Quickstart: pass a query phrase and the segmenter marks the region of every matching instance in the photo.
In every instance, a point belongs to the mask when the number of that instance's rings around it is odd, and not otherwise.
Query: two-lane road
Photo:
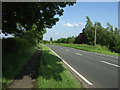
[[[93,53],[89,52],[76,49],[68,47],[59,46],[53,45],[46,45],[51,49],[58,55],[63,59],[72,67],[79,73],[83,76],[91,83],[93,84],[91,85],[87,84],[89,85],[86,87],[91,88],[118,88],[118,68],[120,68],[120,66],[118,64],[118,58],[113,56],[108,56],[95,53]]]

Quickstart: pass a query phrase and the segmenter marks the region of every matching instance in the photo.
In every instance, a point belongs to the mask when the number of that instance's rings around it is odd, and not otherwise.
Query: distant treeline
[[[114,28],[113,25],[112,25],[108,23],[107,22],[107,27],[105,28],[102,26],[100,22],[95,22],[95,24],[92,23],[89,17],[87,17],[87,21],[85,22],[87,22],[85,26],[85,28],[83,28],[82,33],[79,33],[79,35],[75,37],[74,36],[66,38],[61,38],[55,41],[51,41],[51,42],[58,43],[68,43],[83,44],[94,45],[95,31],[96,28],[96,44],[98,44],[102,46],[105,46],[113,52],[115,52],[120,53],[120,35],[119,31],[117,27]]]

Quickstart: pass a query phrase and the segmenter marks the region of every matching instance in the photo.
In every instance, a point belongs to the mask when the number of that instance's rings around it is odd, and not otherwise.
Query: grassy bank
[[[69,47],[78,49],[92,52],[100,53],[109,55],[113,55],[117,56],[120,55],[120,54],[116,53],[110,51],[107,47],[98,45],[95,46],[83,44],[68,44],[58,43],[60,44],[56,43],[50,43],[54,45],[59,45]]]
[[[83,88],[83,84],[82,86],[78,81],[64,66],[61,60],[55,55],[51,52],[47,46],[43,45],[41,45],[42,47],[42,56],[40,64],[39,72],[38,83],[38,87],[41,88]]]
[[[17,76],[22,69],[28,62],[34,53],[36,52],[35,48],[36,47],[32,45],[27,41],[23,39],[16,38],[12,39],[14,38],[10,39],[4,39],[2,45],[3,43],[3,59],[2,64],[3,64],[2,68],[3,66],[2,71],[3,71],[2,80],[3,88],[7,87],[14,79],[16,75]]]

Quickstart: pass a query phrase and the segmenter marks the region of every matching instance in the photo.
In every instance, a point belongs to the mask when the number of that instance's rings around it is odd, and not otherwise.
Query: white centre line
[[[70,50],[65,50],[68,51]]]
[[[119,65],[114,64],[104,61],[100,61],[106,64],[111,65],[116,67],[120,67]]]
[[[81,56],[83,54],[76,53],[76,54]]]
[[[79,73],[72,67],[63,59],[50,48],[49,48],[54,54],[60,58],[63,62],[64,63],[77,75],[81,78],[89,85],[94,85],[89,81],[84,77],[84,76]]]

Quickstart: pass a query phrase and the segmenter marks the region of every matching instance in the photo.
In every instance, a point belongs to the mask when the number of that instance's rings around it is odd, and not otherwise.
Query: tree
[[[53,42],[52,36],[50,39],[50,42]]]
[[[107,28],[109,31],[110,32],[109,37],[110,37],[109,46],[110,50],[114,51],[115,52],[120,52],[120,36],[118,28],[115,27],[114,29],[112,25],[109,26]]]
[[[87,22],[84,29],[83,29],[82,33],[79,34],[75,39],[75,43],[82,44],[82,43],[87,44],[94,45],[98,44],[104,46],[105,46],[111,50],[111,51],[119,53],[117,52],[120,52],[120,35],[119,31],[117,27],[114,28],[113,25],[112,25],[108,23],[107,24],[107,28],[104,28],[101,24],[100,22],[95,22],[95,24],[93,25],[89,17],[87,17]],[[96,30],[96,35],[95,33]]]
[[[25,32],[22,36],[22,38],[29,40],[30,42],[35,44],[36,43],[40,42],[43,38],[43,34],[47,32],[46,31],[45,29],[40,32],[37,30],[36,29],[34,25],[33,25],[32,29]]]
[[[94,33],[95,31],[94,36],[94,46],[96,46],[96,22],[94,25]]]
[[[93,43],[94,39],[94,31],[93,24],[88,16],[86,17],[87,19],[86,23],[87,22],[85,26],[85,32],[86,42],[84,42],[90,45],[93,45],[94,41]]]
[[[107,23],[107,30],[111,32],[112,34],[113,32],[113,25],[112,25],[109,23]]]
[[[74,43],[75,39],[75,37],[73,35],[72,37],[65,38],[61,38],[57,39],[58,40],[54,42],[58,43]]]
[[[93,25],[94,31],[94,46],[96,46],[96,44],[101,44],[103,41],[103,33],[105,33],[105,31],[103,31],[104,29],[101,24],[100,22],[95,22],[94,27]]]
[[[75,37],[73,35],[72,37],[68,37],[66,40],[67,42],[65,43],[74,43],[75,39]]]
[[[75,39],[74,43],[83,44],[83,43],[86,44],[86,40],[85,33],[85,28],[83,28],[82,33],[79,34]]]
[[[32,26],[35,25],[37,26],[36,29],[38,32],[41,32],[45,30],[44,28],[51,28],[54,24],[55,26],[56,22],[60,19],[59,18],[54,16],[58,15],[59,16],[63,15],[64,10],[62,9],[68,5],[70,6],[74,4],[74,2],[60,2],[62,3],[54,2],[46,2],[42,3],[34,2],[35,3],[31,2],[23,2],[25,3],[19,2],[13,2],[9,3],[7,2],[3,2],[2,7],[2,20],[3,18],[2,22],[3,26],[2,30],[3,30],[2,32],[6,34],[15,34],[13,35],[21,37],[25,32],[26,32],[32,29]]]

